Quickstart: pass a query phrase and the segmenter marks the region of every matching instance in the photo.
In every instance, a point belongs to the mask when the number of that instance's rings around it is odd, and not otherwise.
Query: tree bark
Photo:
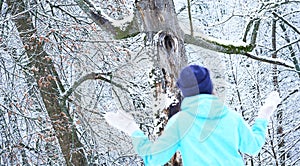
[[[72,118],[69,113],[68,109],[64,100],[60,100],[60,91],[63,92],[64,90],[54,66],[53,62],[49,55],[44,51],[43,46],[45,41],[42,37],[38,37],[36,29],[33,24],[32,19],[29,13],[30,11],[25,12],[26,8],[23,1],[17,1],[11,0],[7,2],[10,9],[11,15],[20,14],[13,19],[19,33],[19,35],[24,46],[27,56],[30,61],[27,67],[32,72],[35,79],[41,95],[44,104],[52,123],[57,138],[60,144],[61,149],[67,165],[86,165],[87,163],[83,150],[78,148],[84,147],[79,140],[75,129],[72,123]]]
[[[175,11],[175,7],[172,0],[153,0],[147,1],[136,1],[136,7],[138,11],[138,16],[142,21],[142,25],[140,31],[150,33],[155,33],[157,39],[157,47],[158,53],[155,60],[154,59],[154,64],[166,71],[172,79],[177,78],[180,71],[187,63],[187,58],[185,54],[184,38],[184,34],[179,25]],[[153,40],[152,38],[148,40]],[[152,37],[151,35],[148,37]]]

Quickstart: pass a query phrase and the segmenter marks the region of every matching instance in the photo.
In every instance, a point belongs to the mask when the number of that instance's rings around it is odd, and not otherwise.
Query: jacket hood
[[[208,94],[200,94],[198,95],[189,97],[185,97],[182,102],[181,106],[181,110],[193,115],[198,118],[215,119],[222,118],[228,111],[228,110],[222,101],[216,96]]]

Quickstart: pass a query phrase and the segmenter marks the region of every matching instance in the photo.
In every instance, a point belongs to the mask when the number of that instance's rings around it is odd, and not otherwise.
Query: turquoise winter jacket
[[[185,98],[184,99],[181,105],[181,111],[174,115],[169,121],[160,137],[155,142],[151,142],[143,133],[142,131],[135,131],[132,135],[133,146],[136,152],[143,158],[145,165],[157,166],[165,164],[169,161],[176,151],[180,151],[182,157],[183,165],[188,166],[195,165],[206,166],[210,165],[217,166],[227,166],[232,165],[237,166],[244,165],[243,158],[239,152],[255,155],[259,152],[265,142],[265,135],[267,127],[267,120],[261,119],[257,119],[251,129],[239,114],[227,108],[216,96],[204,94]]]

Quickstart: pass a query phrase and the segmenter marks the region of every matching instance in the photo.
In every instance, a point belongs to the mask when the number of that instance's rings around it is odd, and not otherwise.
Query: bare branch
[[[300,30],[299,30],[294,26],[290,23],[288,22],[290,21],[288,21],[278,14],[274,12],[272,12],[272,14],[280,19],[286,24],[292,28],[296,33],[300,34]]]
[[[276,52],[277,52],[284,48],[288,47],[289,50],[291,55],[292,60],[295,66],[296,71],[298,72],[298,76],[300,77],[300,68],[298,60],[297,60],[295,52],[294,53],[292,45],[296,43],[300,42],[300,39],[296,40],[292,42],[291,42],[289,37],[287,33],[287,31],[283,23],[281,23],[280,26],[284,33],[284,38],[287,42],[288,44],[285,45],[275,51]]]
[[[207,27],[212,27],[217,26],[223,24],[227,22],[234,17],[243,17],[243,15],[235,14],[234,15],[234,11],[231,15],[224,19],[218,22],[216,22],[212,24],[208,24]],[[252,25],[252,24],[254,20],[250,20],[252,21],[252,23],[250,22],[251,23],[247,25]]]
[[[188,6],[188,13],[190,25],[190,29],[191,35],[192,37],[194,33],[193,30],[194,32],[193,27],[192,18],[191,13],[191,9],[190,0],[187,0]]]
[[[281,103],[285,101],[289,98],[294,94],[298,92],[299,92],[300,88],[298,89],[296,89],[291,92],[284,98],[283,98]]]
[[[282,46],[275,51],[276,52],[278,52],[283,49],[287,47],[289,47],[294,44],[300,42],[300,39],[296,39],[298,40],[295,40],[287,44]]]
[[[283,133],[282,132],[282,137],[283,137],[291,133],[293,133],[298,130],[300,129],[300,122],[299,124],[291,129],[288,130]]]
[[[247,25],[245,31],[245,33],[242,40],[244,42],[246,42],[247,36],[249,32],[252,25],[253,25],[253,28],[251,38],[251,42],[250,40],[251,45],[255,45],[257,37],[259,27],[261,19],[254,19],[250,21]],[[254,22],[254,26],[253,24]]]
[[[252,33],[251,38],[251,42],[250,43],[251,45],[255,45],[256,41],[259,28],[260,22],[262,20],[259,19],[255,21]]]
[[[110,83],[110,80],[104,77],[101,76],[104,75],[111,75],[111,73],[100,73],[93,72],[89,73],[83,76],[73,83],[74,84],[61,95],[61,98],[64,99],[68,98],[76,89],[79,86],[85,81],[93,79],[100,79],[102,80]]]
[[[273,58],[263,57],[256,56],[249,53],[244,53],[246,54],[242,54],[252,59],[257,60],[262,62],[271,63],[269,64],[274,64],[286,67],[293,69],[294,69],[294,65],[287,62],[283,60],[276,58],[278,59]]]
[[[252,26],[254,21],[256,20],[253,19],[249,21],[246,27],[244,35],[242,41],[245,42],[246,42],[247,37],[248,33],[250,30],[251,26]]]
[[[83,76],[73,83],[73,85],[71,85],[69,89],[68,89],[61,95],[61,99],[64,100],[66,100],[76,89],[79,86],[84,82],[88,80],[94,80],[99,79],[106,82],[111,84],[117,87],[122,89],[123,90],[127,91],[123,86],[115,82],[110,79],[104,77],[107,76],[112,77],[112,75],[109,71],[109,73],[107,73],[92,72]]]

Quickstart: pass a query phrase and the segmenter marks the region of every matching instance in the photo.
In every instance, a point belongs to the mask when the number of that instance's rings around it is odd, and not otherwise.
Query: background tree
[[[151,139],[155,139],[167,121],[168,105],[180,99],[174,83],[181,68],[188,64],[197,63],[208,67],[212,72],[217,93],[234,109],[242,114],[246,120],[252,123],[262,100],[268,92],[274,89],[281,93],[283,101],[269,128],[269,138],[260,155],[254,158],[244,156],[248,165],[262,164],[295,165],[299,162],[299,154],[296,153],[299,146],[299,107],[297,103],[299,99],[299,33],[298,11],[299,1],[229,1],[205,2],[200,0],[176,2],[170,0],[108,1],[72,0],[60,2],[56,1],[1,1],[1,80],[0,84],[1,94],[1,163],[6,164],[37,164],[46,165],[63,162],[69,165],[92,164],[118,164],[141,165],[141,159],[134,154],[129,138],[107,126],[102,119],[102,112],[121,109],[131,112]]]

